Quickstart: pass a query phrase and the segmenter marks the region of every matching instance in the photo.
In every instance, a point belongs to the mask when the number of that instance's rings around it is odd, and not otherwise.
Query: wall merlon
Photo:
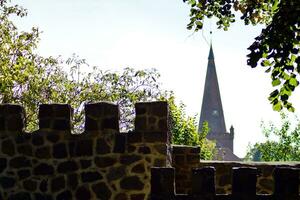
[[[19,105],[15,104],[0,104],[0,133],[15,134],[19,133],[24,132],[25,126],[25,111],[23,107]]]
[[[150,132],[162,132],[167,131],[169,130],[168,123],[169,120],[168,115],[169,117],[168,103],[164,101],[156,101],[158,102],[137,103],[135,106],[136,113],[135,124],[135,130],[137,131]]]
[[[39,107],[39,129],[42,131],[62,131],[71,132],[71,121],[73,114],[73,110],[70,105],[66,104],[41,104]]]
[[[92,131],[106,131],[110,130],[114,132],[119,132],[119,106],[115,104],[104,102],[99,102],[101,103],[96,103],[86,104],[85,107],[85,131],[89,132]]]

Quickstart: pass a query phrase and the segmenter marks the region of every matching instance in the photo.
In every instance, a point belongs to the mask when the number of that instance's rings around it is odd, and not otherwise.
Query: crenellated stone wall
[[[199,152],[199,148],[191,146],[174,146],[173,144],[172,149],[173,149],[172,154],[172,165],[175,169],[176,193],[181,194],[187,194],[191,193],[192,188],[191,184],[192,180],[192,172],[194,168],[215,167],[215,176],[216,180],[215,185],[217,194],[228,194],[232,193],[232,174],[233,168],[240,167],[252,167],[257,168],[257,175],[256,190],[257,194],[272,194],[274,190],[274,183],[273,172],[276,167],[287,167],[296,168],[300,169],[300,162],[292,162],[288,163],[276,162],[272,163],[264,162],[239,162],[217,161],[208,161],[200,160]],[[299,186],[299,192],[300,190],[300,184]]]
[[[135,130],[127,133],[119,133],[119,110],[117,105],[106,103],[85,104],[85,131],[81,134],[71,134],[72,120],[72,108],[65,104],[59,104],[41,105],[39,109],[39,130],[32,133],[25,133],[25,111],[21,106],[9,104],[0,105],[0,200],[28,200],[32,199],[41,200],[62,200],[115,199],[123,200],[130,199],[135,200],[148,199],[150,188],[150,170],[152,166],[162,167],[171,165],[170,144],[168,133],[168,107],[166,102],[153,102],[151,103],[140,103],[136,104]]]
[[[176,194],[190,194],[193,190],[196,175],[191,173],[196,170],[206,173],[206,169],[210,172],[210,168],[198,169],[209,166],[215,169],[215,188],[217,194],[230,194],[232,190],[233,168],[238,167],[253,167],[258,169],[256,187],[256,192],[260,194],[271,194],[274,188],[273,173],[275,167],[286,167],[300,168],[300,163],[254,163],[232,162],[200,161],[200,148],[191,146],[170,145],[171,137],[169,122],[169,114],[167,102],[136,103],[135,108],[136,115],[135,122],[135,130],[125,133],[119,133],[119,109],[117,105],[104,102],[85,105],[85,121],[83,134],[72,134],[72,108],[66,104],[48,104],[40,105],[38,116],[39,120],[39,130],[29,133],[25,133],[25,111],[21,106],[12,104],[0,104],[0,200],[87,200],[91,199],[136,200],[149,199],[151,187],[151,167],[170,167],[175,168]],[[174,183],[170,183],[170,188],[174,187]],[[214,176],[212,174],[209,180],[213,180]],[[167,177],[173,177],[170,173]]]

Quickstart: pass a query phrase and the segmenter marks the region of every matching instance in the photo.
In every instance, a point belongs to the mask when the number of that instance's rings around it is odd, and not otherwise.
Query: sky
[[[262,120],[267,122],[272,121],[278,123],[280,118],[278,113],[273,110],[267,99],[268,95],[272,91],[270,75],[265,73],[263,68],[257,68],[253,69],[246,65],[246,55],[250,52],[246,49],[260,33],[262,26],[244,26],[242,22],[236,22],[225,32],[216,28],[213,20],[205,20],[204,30],[197,33],[187,30],[186,26],[189,21],[189,7],[180,0],[109,0],[43,0],[39,1],[33,0],[12,0],[16,3],[28,9],[28,16],[16,22],[21,30],[28,30],[32,27],[38,27],[42,31],[40,44],[37,51],[44,56],[61,56],[66,59],[74,53],[80,57],[86,59],[89,64],[98,66],[103,69],[120,70],[126,67],[132,67],[137,69],[156,68],[161,75],[162,89],[173,90],[177,99],[185,104],[187,113],[192,116],[199,115],[201,109],[209,46],[208,41],[212,41],[226,125],[228,132],[231,125],[235,128],[234,153],[240,157],[244,157],[248,144],[263,141],[260,125]],[[300,96],[300,91],[296,89],[291,99],[298,114],[300,109],[300,101],[296,101]],[[209,31],[213,31],[210,37]]]

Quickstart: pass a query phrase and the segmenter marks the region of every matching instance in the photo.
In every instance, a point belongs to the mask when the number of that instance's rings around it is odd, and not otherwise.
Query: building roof
[[[206,75],[204,91],[202,105],[200,118],[199,125],[199,132],[201,132],[201,128],[204,121],[208,121],[208,122],[210,129],[210,134],[214,135],[215,134],[226,133],[226,129],[223,111],[221,98],[218,81],[214,59],[214,55],[212,46],[211,44],[208,59],[207,71]]]

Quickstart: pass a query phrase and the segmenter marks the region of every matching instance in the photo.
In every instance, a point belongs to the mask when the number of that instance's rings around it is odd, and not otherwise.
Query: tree
[[[182,102],[178,107],[174,102],[174,97],[170,97],[168,101],[169,102],[172,128],[172,143],[181,145],[200,146],[201,148],[200,154],[200,158],[206,160],[212,160],[215,152],[215,142],[210,140],[206,139],[206,137],[209,131],[208,124],[207,122],[204,122],[202,128],[202,132],[198,134],[197,128],[196,117],[190,117],[186,116],[185,111],[185,106]]]
[[[108,101],[116,103],[120,106],[121,126],[121,130],[127,130],[133,127],[134,104],[139,101],[148,101],[165,99],[171,103],[170,109],[172,113],[176,113],[183,117],[179,118],[171,117],[177,120],[171,131],[178,135],[184,135],[181,144],[183,144],[186,139],[189,144],[203,146],[202,153],[206,159],[210,153],[204,141],[204,136],[200,139],[195,134],[196,127],[194,119],[186,118],[182,107],[178,108],[174,102],[174,95],[170,92],[161,89],[158,80],[160,76],[156,69],[136,70],[132,68],[126,68],[120,72],[104,71],[97,67],[90,67],[85,60],[75,55],[66,60],[51,57],[45,58],[34,52],[38,45],[40,31],[36,28],[32,28],[31,32],[19,32],[17,28],[10,19],[10,16],[15,15],[22,17],[26,16],[26,10],[16,5],[10,6],[6,0],[0,2],[0,67],[0,103],[18,103],[25,107],[28,125],[26,130],[31,131],[37,129],[37,110],[39,105],[45,103],[66,103],[71,105],[74,109],[73,125],[75,133],[80,133],[83,128],[82,124],[84,115],[83,110],[84,104],[91,102],[102,101]],[[183,129],[177,129],[178,123],[183,124],[189,124]],[[194,139],[190,140],[190,135],[185,131],[189,131]]]
[[[244,21],[245,25],[265,24],[265,28],[263,28],[260,35],[256,37],[254,42],[249,46],[250,54],[247,55],[248,59],[246,63],[254,69],[258,64],[266,69],[266,73],[270,73],[273,87],[277,88],[269,95],[269,100],[272,105],[274,110],[280,111],[283,107],[294,112],[294,108],[289,100],[292,93],[299,84],[300,62],[299,52],[300,42],[300,0],[182,0],[190,5],[190,22],[186,28],[198,31],[203,28],[203,24],[205,17],[209,18],[213,16],[217,18],[217,22],[218,28],[222,28],[227,31],[231,23],[235,23],[236,17],[236,12],[241,14],[240,19]]]
[[[294,128],[291,124],[291,121],[285,113],[281,113],[281,124],[278,129],[272,122],[267,126],[263,123],[262,125],[263,131],[266,141],[264,142],[257,143],[251,146],[249,146],[247,154],[245,160],[262,161],[300,161],[300,121],[296,118],[297,124]]]

